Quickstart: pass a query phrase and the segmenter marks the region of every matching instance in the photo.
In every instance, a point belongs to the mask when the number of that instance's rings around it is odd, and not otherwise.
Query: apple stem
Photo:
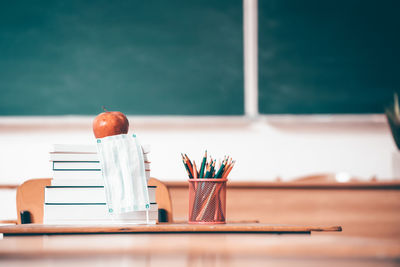
[[[103,104],[102,108],[105,112],[109,112],[108,111]]]

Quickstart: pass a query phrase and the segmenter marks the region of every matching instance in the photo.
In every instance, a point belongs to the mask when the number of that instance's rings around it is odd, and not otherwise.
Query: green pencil
[[[222,161],[221,165],[216,175],[215,174],[215,178],[222,178],[220,177],[225,167],[225,158],[224,161]]]
[[[210,176],[208,177],[213,178],[213,174],[215,173],[215,160],[213,161],[212,159],[211,161]]]
[[[206,163],[205,174],[205,178],[209,178],[210,174],[210,165],[209,167],[208,163]]]
[[[207,151],[206,149],[205,154],[203,158],[203,161],[202,162],[200,171],[199,178],[204,178],[204,173],[205,165],[207,157]]]

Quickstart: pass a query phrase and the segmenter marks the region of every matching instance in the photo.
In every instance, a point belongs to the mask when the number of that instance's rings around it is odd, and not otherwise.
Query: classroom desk
[[[8,236],[0,241],[0,265],[9,266],[47,266],[55,264],[60,266],[103,266],[246,266],[264,265],[287,266],[335,266],[339,264],[343,266],[390,266],[400,263],[400,243],[393,240],[381,240],[377,239],[342,236],[338,233],[332,233],[321,235],[282,235],[260,234],[203,234],[184,233],[180,234],[121,234],[34,236]]]
[[[236,183],[232,182],[228,187],[227,216],[228,220],[243,220],[256,219],[263,223],[280,223],[302,225],[343,225],[343,232],[327,232],[296,235],[276,235],[255,233],[251,234],[245,233],[236,234],[230,233],[209,234],[205,233],[183,233],[167,234],[145,233],[82,235],[30,236],[6,236],[0,242],[0,266],[39,266],[55,264],[59,266],[112,266],[119,265],[152,266],[251,266],[258,265],[289,266],[370,266],[391,266],[400,264],[400,212],[400,182],[346,183],[342,184],[332,183]],[[174,218],[183,221],[187,218],[187,183],[167,183],[172,197]]]

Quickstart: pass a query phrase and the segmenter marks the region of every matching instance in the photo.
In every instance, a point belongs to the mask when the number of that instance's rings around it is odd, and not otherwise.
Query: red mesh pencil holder
[[[226,183],[227,179],[216,179],[218,178],[204,179],[200,178],[198,179],[189,179],[189,218],[188,222],[194,224],[218,224],[225,223],[226,215]]]

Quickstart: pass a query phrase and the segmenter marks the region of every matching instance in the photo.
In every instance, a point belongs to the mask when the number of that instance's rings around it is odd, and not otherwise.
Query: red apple
[[[109,136],[128,133],[129,125],[128,119],[123,113],[116,111],[107,111],[104,109],[105,111],[96,117],[93,122],[93,131],[96,138],[101,138]]]

